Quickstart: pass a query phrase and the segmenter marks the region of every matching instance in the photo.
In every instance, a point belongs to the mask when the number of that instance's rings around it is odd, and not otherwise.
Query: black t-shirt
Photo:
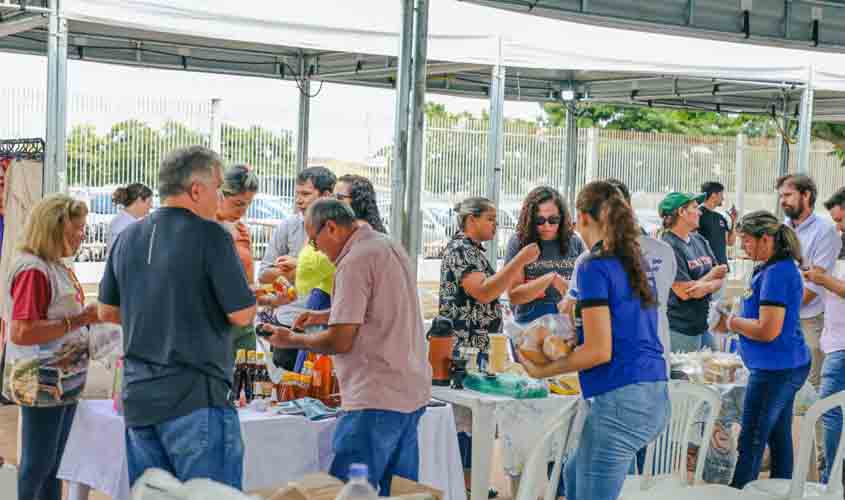
[[[663,234],[662,239],[672,247],[677,261],[677,271],[675,282],[684,282],[697,281],[706,275],[716,265],[716,258],[711,249],[709,243],[700,235],[695,233],[689,234],[689,241],[684,241],[672,232],[668,231]],[[710,294],[700,299],[681,300],[672,290],[669,297],[667,313],[669,321],[670,330],[692,336],[704,334],[708,328],[707,318],[709,312]]]
[[[729,223],[722,215],[717,212],[710,210],[704,206],[700,206],[701,215],[700,219],[699,234],[707,240],[719,264],[724,265],[728,265],[727,252],[727,236],[730,231]]]
[[[130,426],[153,425],[185,415],[202,408],[227,406],[232,382],[233,359],[231,329],[227,315],[255,305],[255,297],[250,289],[229,232],[216,222],[206,220],[182,208],[162,208],[130,226],[119,235],[109,256],[99,291],[99,302],[119,307],[124,335],[123,397],[126,423]]]

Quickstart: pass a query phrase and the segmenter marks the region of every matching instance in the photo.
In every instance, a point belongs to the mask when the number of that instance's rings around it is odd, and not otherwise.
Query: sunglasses
[[[547,218],[542,216],[537,216],[535,219],[535,225],[540,226],[544,225],[548,222],[551,225],[557,225],[561,223],[562,217],[558,215],[559,216],[552,216]]]

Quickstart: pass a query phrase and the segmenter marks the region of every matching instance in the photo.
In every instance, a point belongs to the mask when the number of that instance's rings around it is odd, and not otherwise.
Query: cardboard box
[[[337,479],[325,473],[320,473],[305,476],[299,481],[292,482],[281,488],[274,490],[264,490],[254,493],[259,497],[268,500],[335,500],[343,487],[343,483]],[[391,486],[392,497],[400,497],[404,500],[440,500],[445,500],[442,491],[399,477],[394,477]]]

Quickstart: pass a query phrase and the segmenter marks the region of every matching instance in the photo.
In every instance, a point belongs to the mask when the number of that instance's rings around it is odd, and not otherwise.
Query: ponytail
[[[646,273],[639,240],[640,235],[633,211],[618,189],[610,183],[599,181],[589,183],[579,194],[576,207],[580,212],[588,214],[601,225],[605,230],[602,254],[619,258],[628,277],[631,288],[645,306],[656,305],[656,300]]]
[[[794,230],[782,222],[776,232],[775,239],[775,256],[778,258],[790,258],[798,262],[799,266],[803,265],[803,258],[800,240]]]
[[[755,211],[744,216],[737,227],[740,232],[759,239],[764,235],[772,236],[774,243],[772,260],[791,259],[803,265],[803,258],[800,240],[792,228],[782,223],[772,214],[766,211]]]

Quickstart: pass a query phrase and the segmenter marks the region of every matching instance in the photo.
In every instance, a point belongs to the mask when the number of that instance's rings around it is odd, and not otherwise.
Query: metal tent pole
[[[308,163],[309,149],[310,106],[310,77],[307,76],[307,60],[304,56],[300,56],[300,78],[298,110],[297,145],[297,151],[296,164],[297,172],[300,172],[306,168]]]
[[[412,69],[413,27],[414,0],[401,0],[402,27],[400,31],[400,43],[397,72],[395,122],[393,148],[393,162],[391,172],[391,205],[389,217],[390,232],[394,240],[404,244],[404,230],[406,179],[408,154],[409,116],[409,105]],[[410,249],[405,245],[406,250]]]
[[[412,271],[416,275],[421,245],[422,228],[421,197],[423,189],[422,178],[422,169],[424,146],[425,96],[427,76],[426,70],[429,0],[417,0],[414,15],[413,77],[411,82],[410,117],[410,127],[408,145],[406,212],[408,218],[403,242],[411,260]]]
[[[500,202],[500,191],[502,179],[504,140],[504,112],[506,68],[502,65],[492,67],[490,95],[490,109],[487,144],[486,169],[488,180],[488,192],[487,197],[492,201],[498,213]],[[487,257],[495,271],[498,261],[498,232],[489,244],[487,251]],[[501,41],[499,41],[499,47],[501,52]]]
[[[807,84],[802,94],[801,100],[797,168],[797,172],[805,174],[809,174],[809,166],[812,128],[813,119],[814,95],[813,83],[814,77],[814,70],[812,66],[809,69],[809,75]]]
[[[567,108],[566,121],[566,147],[565,170],[564,180],[566,192],[566,196],[570,211],[575,218],[575,206],[577,174],[578,146],[577,111],[577,103],[573,100],[566,103]]]
[[[49,5],[50,11],[48,25],[48,64],[46,138],[43,188],[44,194],[66,191],[67,175],[66,132],[67,116],[67,22],[61,15],[61,10],[59,0],[50,0]]]

